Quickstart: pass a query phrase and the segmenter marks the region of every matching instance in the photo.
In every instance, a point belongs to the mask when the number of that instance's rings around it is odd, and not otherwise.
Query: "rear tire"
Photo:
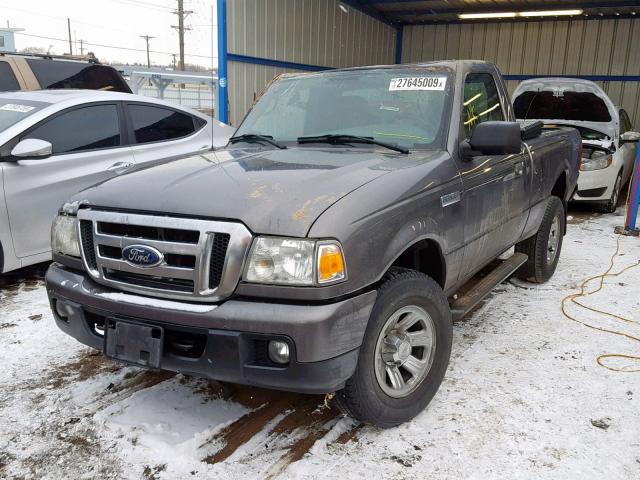
[[[336,393],[337,404],[346,413],[358,420],[384,428],[396,426],[413,418],[425,408],[438,390],[447,369],[451,353],[452,333],[451,314],[447,300],[440,286],[430,277],[412,270],[392,269],[379,289],[363,340],[355,373],[346,383],[344,388]]]
[[[604,213],[615,213],[620,193],[622,190],[622,171],[618,175],[612,191],[611,198],[606,202],[601,205],[601,211]]]
[[[516,276],[520,279],[535,283],[543,283],[550,279],[554,273],[559,259],[566,225],[566,215],[563,203],[558,197],[552,196],[548,201],[539,230],[535,235],[515,245],[515,251],[528,254],[528,261],[516,272]]]

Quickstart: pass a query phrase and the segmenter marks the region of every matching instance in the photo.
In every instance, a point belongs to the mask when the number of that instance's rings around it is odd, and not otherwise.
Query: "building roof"
[[[486,0],[480,1],[470,0],[346,0],[342,3],[358,9],[392,25],[435,24],[457,23],[461,21],[470,22],[487,21],[485,20],[460,20],[458,14],[512,12],[569,9],[580,9],[584,11],[579,17],[585,19],[632,17],[640,14],[640,1],[634,0],[579,0],[575,1],[557,0]],[[554,18],[576,18],[574,17],[552,17],[518,18],[509,19],[509,21],[527,21]]]

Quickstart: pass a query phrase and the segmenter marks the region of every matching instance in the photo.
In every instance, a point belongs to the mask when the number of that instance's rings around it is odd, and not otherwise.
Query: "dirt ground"
[[[107,478],[119,479],[258,478],[527,478],[640,479],[640,373],[615,372],[598,365],[595,358],[606,352],[640,355],[640,343],[621,336],[597,331],[561,315],[561,299],[576,291],[582,280],[606,270],[617,243],[612,227],[623,222],[620,215],[599,215],[581,209],[571,212],[558,272],[547,285],[530,285],[513,279],[501,284],[475,313],[454,325],[454,345],[450,368],[441,389],[429,407],[413,421],[393,429],[383,430],[360,424],[340,414],[329,398],[278,392],[207,381],[169,372],[153,372],[116,364],[59,332],[49,311],[43,279],[44,266],[29,268],[0,278],[0,478],[18,479]],[[603,291],[582,300],[586,305],[636,321],[640,320],[640,266],[606,280]],[[640,324],[620,321],[570,303],[566,309],[583,323],[640,337]],[[640,240],[622,238],[614,272],[640,261]],[[606,365],[617,368],[640,368],[639,362],[614,358]]]

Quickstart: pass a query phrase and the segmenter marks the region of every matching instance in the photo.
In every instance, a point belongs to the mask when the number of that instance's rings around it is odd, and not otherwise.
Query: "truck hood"
[[[304,237],[318,216],[338,200],[359,187],[397,168],[406,161],[408,156],[362,149],[327,148],[323,149],[291,148],[284,150],[246,150],[233,148],[188,157],[161,165],[139,169],[86,189],[73,197],[69,203],[113,209],[242,221],[253,233]]]

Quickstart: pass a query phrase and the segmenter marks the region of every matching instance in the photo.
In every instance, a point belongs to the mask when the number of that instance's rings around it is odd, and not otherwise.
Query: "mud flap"
[[[112,358],[123,362],[145,367],[159,369],[161,360],[164,332],[161,327],[156,326],[136,324],[112,319],[107,320],[108,328],[105,329],[105,355]]]

